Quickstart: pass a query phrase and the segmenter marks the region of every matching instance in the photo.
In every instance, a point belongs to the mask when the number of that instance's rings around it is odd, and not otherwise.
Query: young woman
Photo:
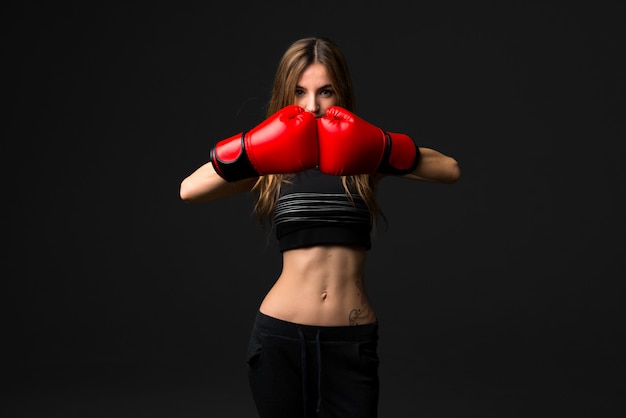
[[[294,41],[285,52],[277,68],[266,120],[254,128],[218,142],[211,150],[209,160],[181,182],[180,195],[185,202],[200,203],[242,192],[253,192],[256,200],[254,209],[261,223],[267,222],[273,226],[282,256],[282,272],[260,304],[251,334],[248,359],[250,388],[260,417],[377,417],[379,390],[377,344],[378,322],[365,287],[364,276],[366,256],[371,247],[371,232],[382,215],[376,201],[377,184],[383,176],[394,175],[422,181],[453,183],[459,179],[460,171],[456,160],[435,150],[417,146],[408,135],[383,131],[354,114],[355,103],[351,78],[345,58],[336,44],[327,38],[309,37]]]

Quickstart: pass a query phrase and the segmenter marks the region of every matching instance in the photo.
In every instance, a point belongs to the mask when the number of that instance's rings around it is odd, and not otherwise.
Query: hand
[[[319,162],[320,171],[333,175],[373,174],[377,172],[393,174],[406,174],[412,172],[418,163],[419,149],[410,137],[404,134],[386,132],[362,119],[351,112],[338,106],[333,106],[326,109],[326,115],[317,120],[318,137],[320,153]]]
[[[292,105],[283,108],[249,131],[241,133],[219,142],[211,149],[210,158],[217,173],[227,181],[234,181],[255,176],[269,174],[292,173],[315,167],[318,163],[319,152],[318,147],[316,117],[311,113],[305,111],[301,106]]]

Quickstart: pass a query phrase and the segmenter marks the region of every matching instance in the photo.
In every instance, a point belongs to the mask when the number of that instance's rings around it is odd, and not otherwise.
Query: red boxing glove
[[[318,135],[320,154],[319,169],[324,173],[338,176],[342,175],[373,174],[377,172],[400,175],[410,173],[416,168],[419,158],[419,149],[411,138],[404,134],[387,132],[369,123],[343,108],[336,106],[331,106],[326,111],[326,115],[318,119]]]
[[[294,173],[315,167],[318,163],[319,152],[316,132],[317,128],[315,115],[306,111],[300,106],[292,105],[283,108],[249,131],[241,133],[218,142],[210,151],[210,158],[215,170],[221,177],[230,182],[266,174]]]

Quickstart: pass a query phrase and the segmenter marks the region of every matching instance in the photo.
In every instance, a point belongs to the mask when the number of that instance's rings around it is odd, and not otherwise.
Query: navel
[[[321,299],[324,300],[327,298],[327,291],[323,291],[321,294]]]

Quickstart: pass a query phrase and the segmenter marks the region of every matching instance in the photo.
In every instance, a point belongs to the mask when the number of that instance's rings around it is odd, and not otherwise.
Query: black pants
[[[353,326],[339,326],[323,327],[297,324],[273,318],[258,312],[252,331],[248,351],[249,381],[254,401],[261,418],[293,418],[300,417],[339,418],[377,418],[379,391],[377,342],[378,338],[378,323]]]

